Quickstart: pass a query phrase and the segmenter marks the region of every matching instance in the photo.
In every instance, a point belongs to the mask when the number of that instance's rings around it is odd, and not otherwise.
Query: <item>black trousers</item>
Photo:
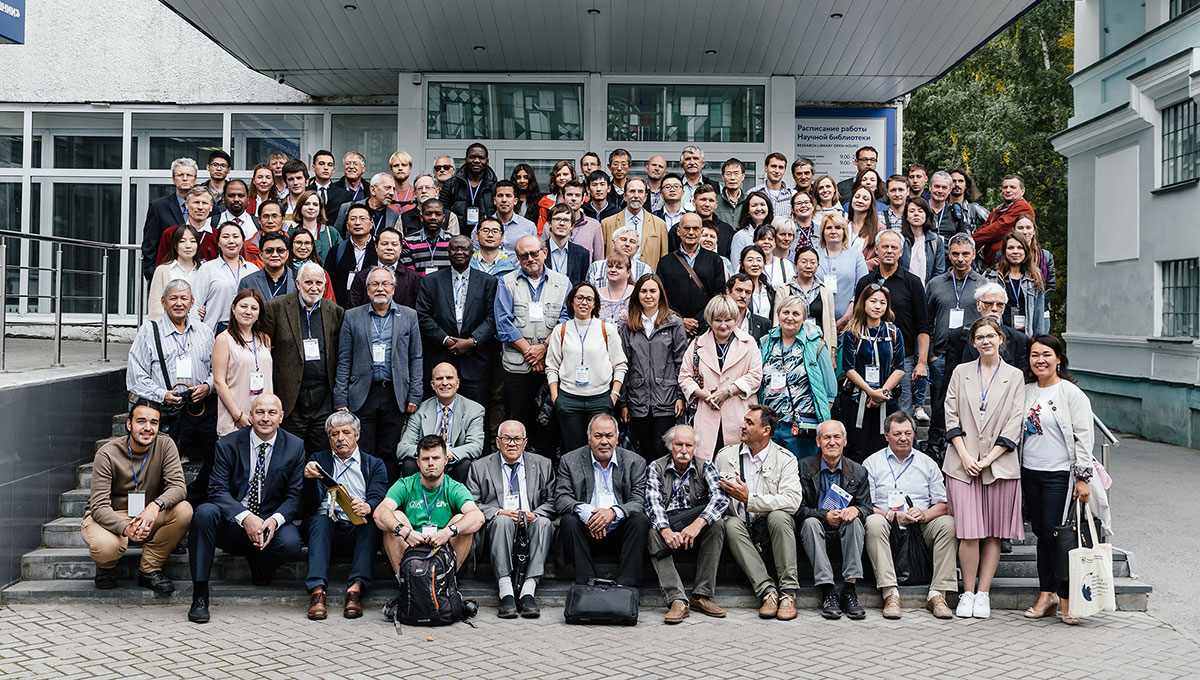
[[[444,473],[448,475],[453,479],[461,483],[466,484],[468,475],[471,467],[472,460],[468,459],[459,459],[445,465]],[[417,460],[413,457],[406,457],[400,463],[400,477],[407,477],[420,472]]]
[[[614,580],[621,585],[637,587],[641,580],[644,558],[647,551],[647,541],[650,524],[648,517],[643,513],[629,513],[616,529],[598,541],[590,535],[586,524],[573,512],[560,517],[559,530],[563,536],[564,544],[573,558],[575,583],[584,584],[596,577],[593,550],[599,548],[619,553],[617,573]]]
[[[663,436],[675,423],[677,419],[673,416],[655,416],[649,415],[642,417],[630,417],[629,425],[632,431],[633,439],[637,442],[639,454],[649,463],[667,454],[668,450],[663,441]]]
[[[188,549],[192,580],[196,582],[209,582],[213,558],[217,547],[229,553],[246,556],[251,565],[252,571],[257,570],[269,575],[281,564],[297,560],[301,551],[300,533],[296,526],[289,522],[278,528],[270,543],[262,550],[253,546],[243,528],[234,521],[223,519],[220,508],[215,503],[203,503],[195,508],[189,530],[189,542]]]
[[[396,457],[396,449],[408,417],[402,405],[397,404],[394,390],[391,381],[385,382],[373,382],[363,405],[355,414],[360,420],[361,432],[358,445],[361,450],[384,460],[390,483],[399,478],[399,464]]]
[[[328,438],[324,428],[325,421],[333,411],[332,392],[326,385],[313,389],[302,389],[292,410],[283,420],[282,429],[304,440],[306,452],[310,455],[316,452],[329,449]]]
[[[1055,592],[1061,597],[1069,597],[1069,584],[1065,581],[1059,581],[1055,576],[1058,565],[1058,551],[1053,533],[1056,526],[1061,524],[1069,493],[1070,471],[1045,472],[1021,468],[1021,484],[1027,518],[1037,539],[1037,561],[1039,580],[1039,590],[1043,592]]]
[[[195,479],[187,486],[187,500],[195,507],[207,500],[209,479],[211,475],[216,440],[217,398],[214,391],[202,401],[204,412],[197,417],[188,412],[187,407],[170,423],[164,429],[176,444],[181,457],[185,457],[194,462],[201,462],[201,468]],[[195,404],[188,404],[193,410],[199,407]]]
[[[537,397],[546,380],[545,373],[533,371],[526,373],[512,373],[505,371],[503,394],[507,418],[521,422],[527,428],[528,448],[553,460],[557,441],[552,435],[552,430],[556,430],[553,420],[549,426],[539,425],[537,418],[538,414]]]

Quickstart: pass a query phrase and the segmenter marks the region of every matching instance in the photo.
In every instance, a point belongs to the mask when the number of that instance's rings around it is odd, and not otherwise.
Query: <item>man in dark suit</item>
[[[268,232],[260,235],[259,244],[259,254],[264,267],[240,280],[239,290],[253,289],[258,291],[266,303],[278,297],[288,297],[296,292],[295,280],[291,268],[287,266],[290,243],[289,237],[284,232]]]
[[[264,394],[254,400],[250,410],[251,426],[231,433],[217,442],[207,501],[194,510],[189,537],[190,570],[193,582],[193,600],[187,617],[194,623],[209,622],[209,577],[216,548],[248,557],[253,585],[269,585],[277,565],[298,559],[301,549],[299,532],[291,522],[301,511],[302,473],[306,458],[303,441],[279,428],[283,415],[282,405],[276,395]]]
[[[375,264],[386,267],[396,275],[396,288],[392,298],[396,303],[405,307],[414,308],[423,277],[414,270],[398,264],[402,251],[403,236],[393,227],[385,227],[377,232],[374,238],[375,250]],[[350,309],[365,304],[369,301],[366,286],[366,277],[370,268],[366,267],[356,273],[349,292],[346,308]]]
[[[366,189],[368,196],[364,201],[348,202],[343,203],[339,208],[334,219],[334,227],[344,239],[346,235],[346,220],[348,216],[349,208],[353,205],[366,205],[371,217],[371,228],[372,234],[377,234],[380,229],[387,227],[400,229],[400,215],[389,209],[395,187],[394,178],[388,173],[377,173],[371,180]],[[335,213],[326,212],[327,216]]]
[[[851,620],[865,618],[865,611],[857,599],[854,582],[863,577],[862,564],[866,517],[873,514],[868,476],[865,468],[842,455],[846,442],[846,429],[840,421],[828,420],[818,426],[817,435],[820,456],[810,456],[799,463],[799,472],[803,495],[802,503],[795,516],[799,527],[803,548],[813,566],[815,584],[820,588],[823,602],[822,615],[828,619],[838,619],[844,611]],[[828,549],[830,542],[841,546],[843,586],[840,592],[836,589]],[[837,501],[839,489],[850,498],[836,502],[842,509],[826,509],[826,498]]]
[[[283,421],[283,428],[304,440],[307,451],[323,450],[327,444],[324,428],[324,421],[333,410],[333,385],[335,380],[339,338],[344,316],[343,308],[323,298],[326,274],[316,263],[305,263],[296,276],[297,294],[277,297],[265,306],[266,331],[272,339],[273,385],[286,415]]]
[[[584,584],[596,576],[593,555],[593,547],[618,545],[619,561],[615,579],[618,584],[637,587],[640,583],[650,524],[644,508],[647,469],[645,461],[637,454],[617,447],[617,423],[611,415],[601,414],[594,417],[588,427],[588,445],[567,453],[560,462],[557,474],[555,508],[560,517],[559,529],[563,532],[566,549],[573,557],[575,583]]]
[[[396,446],[400,439],[407,414],[415,413],[421,400],[422,385],[421,342],[416,311],[396,304],[392,299],[395,282],[394,275],[387,268],[376,265],[369,270],[366,284],[371,303],[347,311],[341,332],[333,403],[335,408],[349,410],[359,417],[362,424],[360,446],[369,453],[373,452],[388,461],[394,461]],[[396,474],[395,469],[389,469],[390,476]]]
[[[330,151],[323,149],[316,152],[312,158],[312,165],[313,179],[306,188],[317,192],[324,206],[326,215],[337,215],[342,205],[350,201],[352,195],[339,183],[334,181],[333,176],[335,169],[335,158]]]
[[[703,316],[708,300],[722,290],[724,281],[724,266],[718,254],[699,247],[702,219],[696,213],[685,213],[677,226],[681,239],[681,247],[660,259],[658,273],[663,282],[663,287],[672,310],[682,318],[685,329],[690,337],[705,331]]]
[[[732,275],[726,283],[726,293],[730,295],[738,307],[740,315],[738,323],[738,328],[751,335],[757,342],[771,329],[771,321],[750,311],[749,304],[753,294],[754,286],[753,280],[745,273],[739,272]]]
[[[198,167],[194,159],[181,158],[174,161],[171,166],[173,182],[175,189],[171,194],[152,200],[149,205],[143,229],[143,240],[141,245],[142,259],[142,274],[148,281],[152,279],[157,263],[159,244],[163,233],[167,228],[185,223],[184,204],[188,191],[196,185]]]
[[[202,187],[194,187],[187,192],[184,204],[185,222],[162,229],[156,261],[160,265],[166,262],[170,243],[175,233],[185,224],[192,226],[198,233],[198,240],[196,256],[197,261],[211,261],[219,258],[219,250],[217,246],[216,228],[210,225],[210,217],[213,211],[212,196],[208,190]]]
[[[540,611],[534,596],[537,585],[544,572],[544,566],[554,532],[554,477],[552,463],[548,458],[525,450],[527,439],[525,427],[519,421],[509,420],[500,424],[497,441],[499,451],[473,462],[466,486],[485,517],[484,531],[495,576],[498,582],[500,600],[498,614],[499,618],[516,618],[518,614],[526,618],[538,618]],[[518,522],[523,517],[527,524],[530,554],[522,584],[514,583],[512,553]],[[516,590],[519,586],[519,601]]]
[[[326,619],[326,592],[329,563],[333,552],[351,552],[352,559],[343,606],[344,618],[357,618],[362,615],[361,594],[371,586],[371,562],[379,541],[379,534],[371,515],[387,493],[387,474],[383,460],[359,450],[360,421],[351,412],[339,411],[329,416],[326,423],[330,449],[312,454],[304,469],[303,495],[309,551],[309,563],[305,585],[311,596],[307,615],[310,620]],[[332,496],[328,478],[323,478],[322,471],[350,497],[351,512],[366,521],[357,524]]]
[[[548,221],[549,233],[546,242],[548,252],[545,262],[546,268],[566,276],[573,286],[583,280],[591,263],[591,256],[587,249],[570,241],[569,236],[574,225],[571,209],[567,205],[560,203],[551,209]]]
[[[209,223],[214,232],[221,224],[231,221],[237,223],[243,232],[244,241],[253,238],[259,228],[259,222],[255,216],[247,212],[248,198],[248,188],[245,182],[239,179],[232,179],[225,182],[221,202],[214,204]]]
[[[349,293],[358,272],[370,269],[377,261],[377,250],[372,244],[371,218],[367,207],[362,204],[353,204],[349,206],[346,221],[347,238],[334,245],[327,253],[323,264],[330,277],[335,298],[343,308],[348,308]]]
[[[468,237],[460,235],[452,237],[449,244],[450,268],[440,269],[423,277],[416,303],[424,352],[425,375],[432,375],[432,367],[443,362],[451,364],[458,370],[460,382],[459,392],[479,404],[488,404],[490,369],[488,363],[493,354],[493,340],[495,333],[494,301],[496,294],[497,281],[494,277],[469,267],[474,248]],[[424,396],[432,396],[433,390],[427,385]]]
[[[718,194],[714,185],[702,184],[695,191],[693,199],[696,214],[700,217],[703,225],[711,224],[717,233],[717,240],[716,253],[724,257],[729,257],[732,240],[735,230],[731,225],[721,219],[716,213],[719,202]],[[668,231],[668,246],[670,250],[678,250],[681,242],[678,231],[678,225]]]

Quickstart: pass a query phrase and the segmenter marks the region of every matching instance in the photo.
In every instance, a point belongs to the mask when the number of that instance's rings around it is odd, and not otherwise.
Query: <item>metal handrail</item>
[[[1108,449],[1111,447],[1116,447],[1120,446],[1120,441],[1102,421],[1099,417],[1093,414],[1093,420],[1095,428],[1100,432],[1102,440],[1100,443],[1100,464],[1106,468],[1108,467]]]
[[[10,295],[8,288],[7,239],[12,238],[28,241],[51,243],[55,245],[55,266],[51,268],[16,266],[16,270],[52,271],[54,276],[54,291],[53,296],[15,292],[10,294],[18,299],[38,299],[51,298],[55,300],[54,329],[54,367],[62,367],[62,311],[64,299],[99,300],[101,307],[101,361],[108,362],[109,268],[110,251],[141,251],[138,245],[117,244],[50,235],[30,234],[0,228],[0,280],[3,286],[0,298],[0,372],[5,370],[6,348],[7,299]],[[100,271],[68,269],[63,268],[63,246],[97,249],[103,252]],[[96,275],[101,277],[101,296],[63,296],[63,274]],[[143,320],[145,300],[143,294],[144,278],[135,262],[136,298],[138,326]]]

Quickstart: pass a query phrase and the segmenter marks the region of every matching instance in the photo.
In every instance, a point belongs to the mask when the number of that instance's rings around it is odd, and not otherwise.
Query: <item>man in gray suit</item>
[[[415,413],[420,400],[422,375],[421,345],[415,310],[395,304],[392,298],[395,284],[394,274],[385,267],[375,266],[368,272],[367,285],[370,304],[347,311],[339,338],[338,361],[333,399],[335,409],[347,409],[359,417],[362,429],[359,445],[361,449],[384,459],[388,467],[389,481],[399,478],[398,464],[393,453],[401,436],[405,415]]]
[[[473,462],[483,455],[485,414],[484,408],[478,403],[460,395],[458,391],[460,382],[457,371],[450,363],[441,363],[432,368],[431,383],[435,396],[423,402],[409,421],[395,453],[401,464],[401,476],[407,477],[420,471],[417,462],[417,445],[423,436],[440,435],[447,444],[447,459],[445,473],[465,485]]]
[[[554,476],[551,462],[548,458],[525,450],[527,439],[525,426],[518,421],[508,420],[500,424],[497,441],[499,450],[473,463],[466,486],[484,514],[486,523],[484,528],[491,561],[498,583],[500,600],[498,614],[500,618],[513,619],[519,614],[526,618],[537,618],[541,612],[533,595],[543,573],[554,530],[551,519],[554,511]],[[522,584],[514,584],[512,553],[518,522],[523,514],[531,544],[529,560]],[[519,601],[514,590],[520,585]]]
[[[650,524],[644,509],[647,468],[643,459],[635,453],[617,447],[617,423],[610,414],[597,414],[588,425],[588,445],[565,454],[560,462],[557,476],[555,510],[561,516],[559,528],[563,533],[566,548],[573,556],[575,582],[583,584],[596,577],[593,556],[593,547],[619,545],[619,560],[615,580],[618,584],[637,587],[640,581]]]

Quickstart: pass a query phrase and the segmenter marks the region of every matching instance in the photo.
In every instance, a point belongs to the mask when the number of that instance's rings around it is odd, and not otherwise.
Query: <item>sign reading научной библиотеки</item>
[[[25,32],[25,0],[0,0],[0,44],[23,44]]]

